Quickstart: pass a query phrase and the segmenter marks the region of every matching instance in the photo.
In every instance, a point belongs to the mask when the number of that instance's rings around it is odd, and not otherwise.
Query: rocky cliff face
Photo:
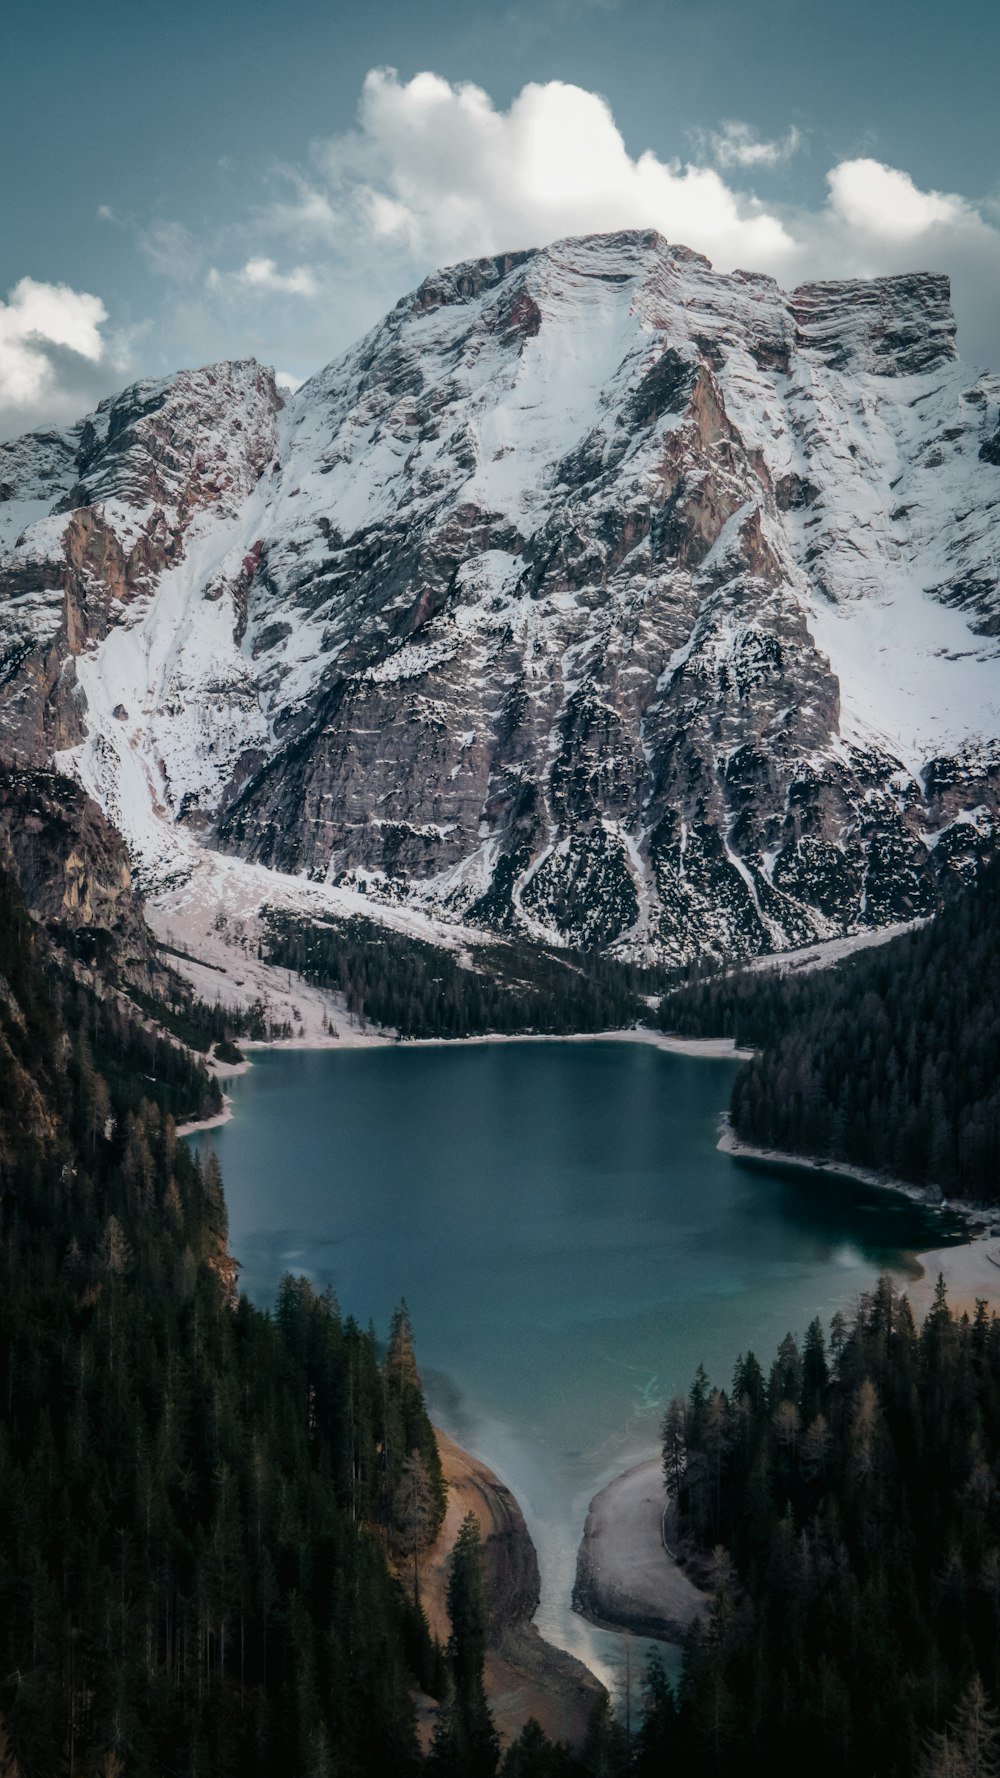
[[[153,943],[145,923],[142,903],[134,889],[128,855],[122,838],[78,785],[49,771],[0,769],[0,865],[13,871],[28,907],[47,927],[104,934],[117,952],[120,963],[148,972]]]
[[[928,275],[781,290],[766,277],[715,274],[704,258],[638,232],[466,264],[435,276],[281,409],[269,372],[231,364],[130,390],[67,435],[35,435],[0,450],[0,744],[7,755],[71,768],[125,832],[144,881],[154,886],[184,868],[184,830],[270,867],[420,905],[468,923],[681,960],[705,950],[751,954],[906,916],[932,906],[942,869],[967,868],[994,840],[1000,795],[999,380],[972,374],[957,361],[946,279]]]

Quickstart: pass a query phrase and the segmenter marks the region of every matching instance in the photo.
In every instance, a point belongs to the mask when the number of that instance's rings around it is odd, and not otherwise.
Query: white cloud
[[[974,213],[960,197],[919,190],[907,173],[871,159],[856,159],[838,164],[827,175],[833,213],[851,228],[890,243],[915,240],[938,224],[961,226],[975,220]]]
[[[213,266],[206,276],[206,286],[210,291],[230,295],[244,293],[293,295],[311,299],[319,293],[318,279],[309,267],[302,265],[295,266],[289,272],[281,272],[273,258],[262,256],[249,258],[242,267],[230,272],[222,272]]]
[[[340,231],[362,228],[424,263],[549,241],[570,234],[649,226],[729,264],[782,260],[795,246],[779,217],[756,200],[729,187],[714,168],[662,160],[650,151],[631,157],[606,101],[599,95],[560,81],[527,85],[503,113],[479,86],[451,83],[429,72],[402,83],[392,70],[373,70],[363,84],[358,131],[320,146],[316,154],[325,187],[312,195],[329,203]]]
[[[705,140],[715,162],[722,167],[764,168],[771,169],[788,162],[802,146],[802,135],[793,124],[782,138],[760,141],[747,123],[736,121],[727,121],[716,131],[710,133]]]
[[[293,240],[324,238],[333,252],[317,278],[358,312],[360,290],[369,298],[371,320],[414,278],[458,257],[546,243],[567,234],[651,226],[670,239],[704,252],[722,272],[741,266],[770,273],[788,287],[811,278],[862,277],[926,268],[951,274],[962,352],[973,362],[1000,363],[1000,321],[994,296],[1000,280],[1000,230],[987,212],[959,195],[920,189],[907,172],[870,158],[843,159],[829,170],[827,200],[814,208],[761,200],[752,189],[753,177],[789,160],[803,144],[794,125],[780,138],[759,141],[747,124],[731,120],[703,139],[689,162],[662,159],[650,150],[631,156],[603,97],[562,82],[527,85],[503,112],[481,88],[424,72],[406,83],[386,69],[371,71],[363,86],[356,129],[314,147],[315,178],[297,173],[293,203],[271,213],[272,224]]]
[[[0,302],[0,408],[29,410],[45,399],[58,403],[61,364],[67,355],[93,366],[101,362],[106,350],[101,330],[108,317],[101,298],[60,285],[41,283],[25,276],[9,293],[7,303]]]
[[[338,215],[327,193],[320,190],[297,169],[281,165],[275,169],[275,175],[293,194],[274,202],[262,213],[261,223],[264,228],[293,235],[300,240],[332,240],[338,233]],[[327,152],[333,154],[333,145],[328,143]]]
[[[236,281],[250,288],[309,297],[317,294],[317,281],[311,270],[304,266],[296,266],[287,273],[281,273],[273,259],[264,257],[251,258],[235,276]]]
[[[308,165],[273,165],[262,201],[200,240],[180,222],[156,221],[140,238],[146,259],[176,286],[157,329],[157,367],[251,353],[301,378],[344,349],[428,272],[465,257],[550,243],[561,236],[638,227],[658,229],[666,238],[701,251],[724,273],[738,266],[770,273],[788,288],[812,278],[860,277],[925,268],[951,274],[963,354],[973,362],[1000,363],[1000,319],[993,296],[1000,279],[1000,233],[995,218],[960,196],[919,188],[907,172],[871,158],[845,158],[829,169],[827,194],[810,208],[756,192],[754,183],[786,164],[805,146],[799,127],[766,138],[734,118],[699,136],[682,161],[647,150],[631,153],[603,96],[565,82],[530,83],[503,109],[483,88],[424,72],[405,82],[391,69],[375,69],[364,79],[355,127],[314,144]]]

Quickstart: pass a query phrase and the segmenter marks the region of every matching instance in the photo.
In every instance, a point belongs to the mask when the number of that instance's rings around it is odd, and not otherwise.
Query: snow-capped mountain
[[[271,867],[480,926],[682,960],[705,950],[756,953],[906,917],[932,906],[941,869],[964,867],[994,843],[1000,799],[1000,382],[958,362],[946,278],[927,274],[781,290],[765,276],[716,274],[704,258],[648,232],[591,238],[458,266],[427,280],[362,341],[282,404],[268,370],[231,363],[134,386],[66,434],[35,434],[0,447],[0,750],[22,763],[56,762],[79,778],[123,831],[147,885],[189,868],[192,838]]]

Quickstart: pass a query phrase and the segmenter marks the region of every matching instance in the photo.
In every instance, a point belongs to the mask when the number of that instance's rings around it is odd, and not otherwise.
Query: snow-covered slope
[[[455,920],[684,960],[706,948],[752,954],[907,917],[932,905],[942,868],[965,868],[993,842],[1000,791],[1000,383],[958,362],[946,280],[929,274],[783,291],[763,276],[714,274],[707,261],[650,233],[629,233],[465,264],[434,277],[282,407],[269,373],[254,365],[221,365],[130,390],[66,435],[36,435],[0,448],[0,745],[34,762],[58,755],[121,825],[149,885],[190,871],[194,837],[263,865]]]

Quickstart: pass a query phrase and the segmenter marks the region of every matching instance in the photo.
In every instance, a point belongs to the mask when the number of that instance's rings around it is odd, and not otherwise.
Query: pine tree
[[[921,1778],[997,1778],[1000,1773],[1000,1719],[994,1707],[989,1704],[981,1680],[977,1674],[964,1693],[952,1723],[945,1730],[934,1733],[929,1739],[921,1771]]]
[[[683,1398],[677,1397],[672,1400],[665,1414],[662,1429],[662,1448],[664,1483],[669,1499],[676,1499],[679,1493],[684,1474],[686,1455],[686,1410]]]
[[[635,1742],[635,1752],[632,1770],[635,1778],[661,1778],[677,1748],[677,1709],[673,1691],[658,1653],[651,1652],[648,1660],[644,1688],[644,1714]]]
[[[458,1738],[466,1762],[463,1778],[492,1778],[499,1762],[499,1744],[488,1709],[484,1687],[484,1670],[489,1628],[489,1606],[486,1576],[478,1522],[472,1511],[463,1520],[451,1558],[447,1594],[448,1613],[451,1626],[448,1656],[454,1687],[454,1710],[457,1727],[453,1728],[449,1746]]]
[[[2,1717],[0,1717],[0,1778],[21,1778],[21,1769],[11,1746],[10,1740]]]
[[[609,1695],[605,1693],[595,1705],[591,1713],[581,1756],[581,1765],[587,1778],[624,1778],[629,1764],[625,1733],[615,1716]]]
[[[394,1498],[393,1524],[397,1548],[406,1552],[412,1563],[413,1594],[415,1604],[419,1606],[419,1554],[432,1542],[437,1530],[437,1504],[432,1482],[420,1452],[415,1450],[404,1462]]]

